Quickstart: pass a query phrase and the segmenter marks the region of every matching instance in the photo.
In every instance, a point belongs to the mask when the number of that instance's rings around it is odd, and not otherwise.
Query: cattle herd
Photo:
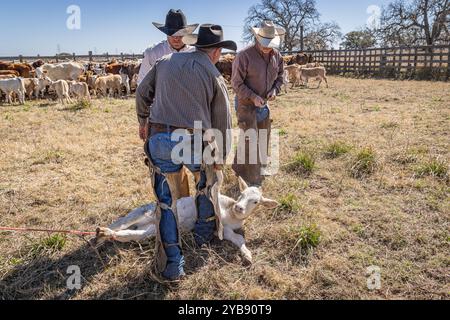
[[[72,62],[52,63],[39,60],[30,64],[22,63],[0,62],[0,103],[6,102],[10,104],[17,100],[20,104],[24,104],[26,99],[56,99],[63,104],[70,103],[75,99],[91,99],[91,96],[100,97],[122,97],[131,95],[137,89],[137,79],[140,68],[140,61],[126,61],[120,62],[114,59],[107,63],[79,62]],[[319,80],[319,88],[322,81],[328,83],[324,66],[314,61],[313,56],[302,53],[294,55],[284,56],[285,65],[284,76],[285,93],[290,82],[293,88],[299,85],[307,85],[310,78]],[[227,81],[231,80],[234,55],[228,54],[223,56],[216,66]]]
[[[46,63],[40,59],[31,64],[25,63],[18,63],[0,62],[0,101],[11,103],[17,99],[21,105],[26,100],[45,98],[57,99],[63,104],[72,102],[72,98],[79,99],[91,99],[91,95],[97,96],[113,96],[117,97],[129,95],[136,89],[140,63],[136,61],[119,62],[115,60],[108,63],[90,63],[76,62]]]

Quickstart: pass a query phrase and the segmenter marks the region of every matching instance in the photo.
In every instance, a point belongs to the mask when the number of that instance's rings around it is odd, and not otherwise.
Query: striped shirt
[[[194,122],[201,121],[203,130],[216,129],[221,130],[224,140],[227,136],[227,129],[231,128],[231,118],[229,97],[225,81],[206,53],[199,51],[194,52],[176,53],[164,57],[155,64],[138,88],[136,95],[136,104],[138,119],[141,126],[145,126],[149,118],[152,123],[157,123],[184,128],[194,128]]]
[[[164,56],[177,52],[178,51],[172,48],[167,40],[165,40],[147,49],[144,53],[144,58],[142,61],[137,83],[139,85],[145,77],[156,62],[158,60]],[[195,47],[189,46],[187,45],[181,49],[180,52],[191,52],[195,50]]]

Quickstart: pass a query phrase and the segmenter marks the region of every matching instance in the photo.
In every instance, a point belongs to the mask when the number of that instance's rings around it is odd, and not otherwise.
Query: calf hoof
[[[115,232],[107,228],[97,228],[96,233],[96,241],[99,242],[103,242],[109,240],[114,240],[115,234]]]
[[[250,251],[246,252],[244,252],[243,255],[244,263],[248,265],[252,265],[253,263],[253,259],[252,255]]]

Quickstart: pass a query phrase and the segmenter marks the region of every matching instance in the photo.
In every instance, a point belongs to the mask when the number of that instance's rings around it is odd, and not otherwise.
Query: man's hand
[[[262,98],[258,96],[257,97],[253,99],[253,102],[255,106],[260,108],[264,106],[265,104],[265,100]]]
[[[277,95],[277,91],[278,90],[274,89],[270,91],[268,95],[268,101],[274,101],[276,99]]]
[[[144,141],[144,143],[147,139],[149,134],[148,129],[148,125],[144,125],[146,126],[140,126],[139,129],[139,135],[140,139]]]

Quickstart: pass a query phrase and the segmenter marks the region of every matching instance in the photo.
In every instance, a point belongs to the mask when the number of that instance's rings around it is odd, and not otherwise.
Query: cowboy
[[[198,35],[186,34],[182,39],[185,44],[194,44],[196,51],[188,53],[175,53],[159,60],[144,79],[137,91],[137,113],[140,125],[144,129],[148,120],[150,124],[150,134],[145,146],[149,164],[152,169],[153,186],[159,205],[157,212],[159,230],[157,239],[157,270],[165,278],[171,281],[177,280],[184,276],[184,260],[178,228],[176,210],[176,200],[187,195],[185,178],[182,174],[182,169],[186,167],[195,175],[197,192],[196,203],[198,218],[194,231],[194,237],[198,246],[210,243],[219,224],[216,218],[220,218],[216,202],[211,198],[211,172],[222,169],[220,165],[216,166],[205,165],[203,158],[203,147],[196,148],[196,122],[201,124],[202,130],[217,129],[223,140],[228,139],[228,134],[231,127],[230,103],[225,82],[215,65],[220,59],[222,48],[236,51],[237,47],[233,41],[224,41],[222,26],[207,24],[201,26]],[[172,153],[180,144],[187,145],[191,152],[189,159],[181,158],[175,159]],[[219,148],[218,153],[222,159],[226,159],[226,150]],[[147,106],[152,104],[151,115]],[[204,133],[200,130],[200,143]]]
[[[256,131],[258,137],[257,154],[257,163],[249,163],[251,153],[248,138],[245,143],[241,133],[240,147],[244,145],[246,151],[245,159],[238,159],[237,153],[233,168],[237,175],[242,177],[248,184],[261,186],[264,175],[268,175],[266,169],[268,161],[269,137],[270,137],[272,120],[270,118],[270,112],[268,101],[273,101],[280,92],[283,84],[284,62],[278,48],[285,33],[285,29],[276,27],[271,21],[263,21],[260,28],[251,28],[256,38],[255,43],[239,52],[234,60],[231,84],[236,94],[236,109],[239,126],[245,133],[252,129]],[[262,142],[259,134],[263,132],[265,130],[267,144]]]
[[[154,26],[167,35],[167,39],[152,47],[147,49],[144,54],[144,58],[141,65],[137,83],[140,84],[157,60],[158,60],[164,56],[176,52],[186,52],[193,51],[194,47],[187,45],[182,42],[182,35],[189,33],[193,33],[198,26],[197,24],[188,25],[184,13],[180,10],[171,9],[167,15],[165,24],[153,22]]]

